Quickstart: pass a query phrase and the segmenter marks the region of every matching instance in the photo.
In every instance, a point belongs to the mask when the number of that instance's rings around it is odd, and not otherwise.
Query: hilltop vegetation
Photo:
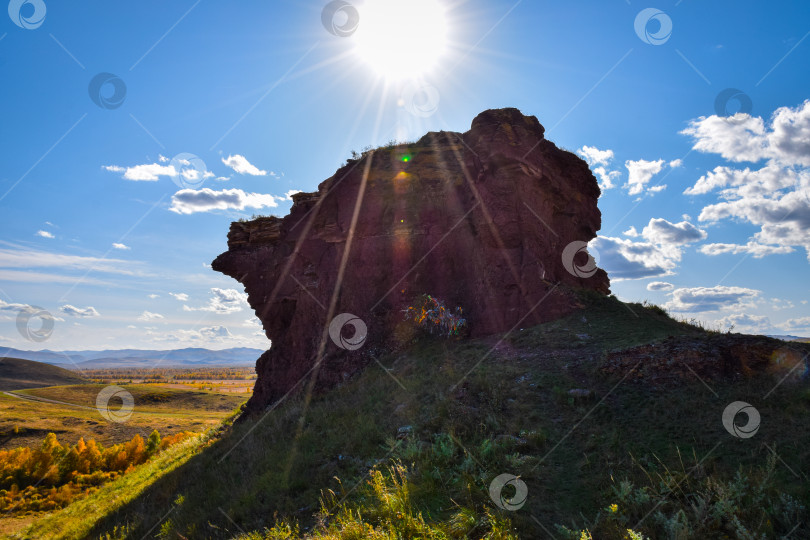
[[[702,336],[706,331],[671,319],[659,308],[588,296],[582,311],[553,322],[482,340],[450,341],[422,337],[406,349],[381,356],[360,375],[325,393],[296,395],[264,413],[248,417],[179,459],[175,470],[137,484],[138,496],[111,506],[94,494],[82,501],[81,521],[72,504],[60,514],[35,525],[23,537],[38,538],[60,518],[64,525],[60,538],[297,538],[302,535],[324,538],[540,538],[629,538],[770,538],[807,536],[809,489],[800,464],[810,462],[810,448],[795,435],[810,432],[810,393],[806,385],[778,371],[719,381],[686,377],[668,386],[654,385],[632,373],[607,377],[602,370],[608,352],[674,336]],[[733,401],[747,401],[757,408],[763,421],[755,437],[743,439],[728,433],[721,422],[724,408]],[[529,489],[524,506],[513,512],[498,508],[488,492],[493,478],[505,473],[518,476]]]
[[[146,441],[138,434],[125,443],[104,447],[92,439],[86,441],[82,438],[74,445],[62,446],[54,433],[49,433],[39,448],[18,447],[12,450],[0,450],[0,511],[6,515],[30,512],[48,511],[66,506],[77,498],[96,491],[99,486],[133,469],[161,451],[193,435],[191,432],[182,432],[161,439],[159,432],[155,429]]]
[[[11,449],[21,446],[37,448],[48,433],[53,432],[63,441],[74,444],[82,437],[86,440],[92,438],[105,446],[125,442],[138,435],[146,439],[155,428],[164,436],[186,431],[199,433],[218,425],[222,419],[245,401],[247,394],[221,394],[205,391],[157,387],[147,384],[120,384],[134,398],[136,406],[131,417],[124,423],[108,422],[96,408],[96,398],[106,384],[87,384],[24,389],[0,394],[0,449]]]
[[[73,384],[80,384],[86,381],[76,373],[63,368],[39,362],[15,358],[1,357],[0,362],[0,391],[14,390],[18,389]]]

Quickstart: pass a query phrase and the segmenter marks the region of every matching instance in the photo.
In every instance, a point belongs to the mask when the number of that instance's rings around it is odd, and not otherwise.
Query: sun
[[[399,79],[420,77],[435,68],[440,58],[445,54],[447,47],[447,27],[444,7],[439,0],[367,0],[360,9],[360,16],[358,28],[355,34],[357,53],[376,73],[388,79]]]

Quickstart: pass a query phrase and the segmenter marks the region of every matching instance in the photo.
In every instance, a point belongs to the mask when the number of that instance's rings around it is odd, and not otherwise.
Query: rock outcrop
[[[546,140],[539,120],[513,108],[481,112],[466,133],[430,132],[414,143],[376,149],[352,160],[319,185],[317,193],[297,193],[288,216],[233,223],[228,238],[228,250],[213,261],[213,268],[240,281],[273,346],[257,362],[258,381],[248,408],[258,411],[298,388],[333,385],[363,367],[384,345],[404,336],[403,311],[424,293],[435,295],[451,307],[463,307],[471,336],[503,332],[557,318],[571,312],[578,304],[569,290],[582,287],[609,294],[609,279],[583,248],[601,226],[598,183],[583,160]],[[354,314],[336,320],[330,337],[329,326],[341,314]]]

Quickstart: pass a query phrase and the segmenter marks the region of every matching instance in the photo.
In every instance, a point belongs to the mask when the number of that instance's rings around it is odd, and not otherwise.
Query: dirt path
[[[97,409],[93,407],[90,407],[46,398],[17,394],[11,391],[4,391],[3,394],[12,397],[29,401],[50,403],[55,404],[64,405],[69,407],[87,410],[91,410],[96,411]]]

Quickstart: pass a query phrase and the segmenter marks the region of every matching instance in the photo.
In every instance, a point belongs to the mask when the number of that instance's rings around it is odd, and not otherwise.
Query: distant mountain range
[[[258,357],[265,351],[251,348],[234,348],[219,350],[212,350],[201,348],[189,348],[174,350],[146,350],[134,349],[91,351],[25,351],[12,348],[0,348],[0,357],[10,357],[42,362],[68,368],[91,369],[121,367],[136,367],[149,368],[158,365],[162,367],[225,366],[238,366],[254,365]]]
[[[810,338],[806,337],[802,337],[789,335],[768,335],[767,337],[778,339],[785,341],[797,341],[806,342],[810,341]]]

